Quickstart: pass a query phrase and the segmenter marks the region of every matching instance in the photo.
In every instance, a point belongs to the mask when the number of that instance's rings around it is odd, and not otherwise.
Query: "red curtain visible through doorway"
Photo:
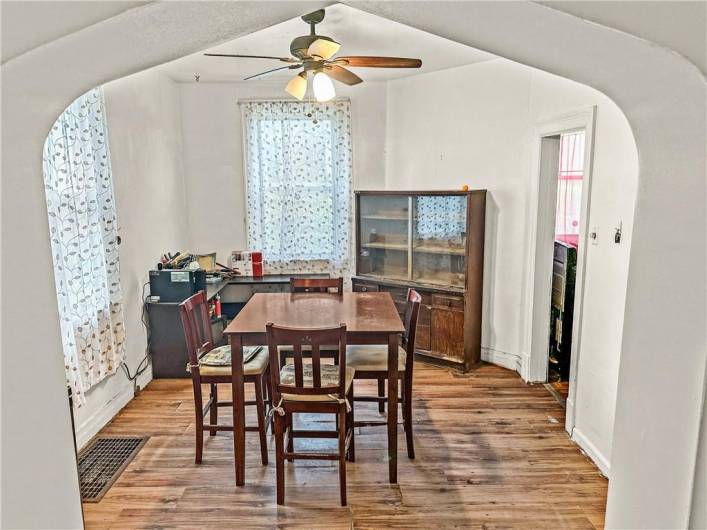
[[[555,239],[577,248],[578,244],[581,206],[584,163],[585,135],[584,131],[561,134],[557,198],[557,208],[555,230]]]

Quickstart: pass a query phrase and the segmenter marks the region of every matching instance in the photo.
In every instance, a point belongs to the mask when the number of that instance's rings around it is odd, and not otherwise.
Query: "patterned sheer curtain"
[[[268,270],[286,272],[345,271],[350,261],[350,229],[352,217],[352,163],[350,103],[344,99],[325,103],[278,101],[242,102],[247,190],[247,211],[249,248],[262,250]]]
[[[575,247],[578,246],[584,170],[584,157],[585,135],[584,130],[562,134],[560,138],[560,146],[557,203],[555,239]]]
[[[85,403],[85,392],[107,376],[115,372],[124,359],[124,326],[117,243],[117,224],[102,90],[96,88],[76,99],[54,123],[45,142],[43,154],[43,168],[53,262],[67,379],[78,406]]]
[[[466,232],[466,196],[419,196],[416,202],[416,234],[422,238],[446,238],[453,237]]]

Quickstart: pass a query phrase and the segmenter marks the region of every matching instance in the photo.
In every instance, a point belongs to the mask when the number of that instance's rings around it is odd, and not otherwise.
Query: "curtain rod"
[[[298,104],[313,103],[315,104],[320,103],[315,100],[310,101],[306,100],[301,101],[283,97],[281,98],[264,97],[262,98],[241,98],[236,101],[238,105],[245,103],[260,102],[278,102]],[[338,97],[333,99],[326,102],[321,102],[321,104],[325,104],[331,102],[339,102],[346,101],[350,102],[350,97]]]

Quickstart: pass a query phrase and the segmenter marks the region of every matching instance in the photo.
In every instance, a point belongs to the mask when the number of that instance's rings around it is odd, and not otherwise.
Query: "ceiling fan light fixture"
[[[289,94],[299,100],[303,99],[306,93],[307,87],[307,81],[305,72],[301,72],[291,79],[286,86],[285,90]]]
[[[332,80],[323,72],[319,71],[314,76],[312,85],[315,98],[318,102],[323,102],[328,101],[335,97],[335,89]]]
[[[322,59],[327,60],[337,53],[341,45],[335,41],[323,38],[318,38],[309,46],[307,52],[310,57],[318,57]]]

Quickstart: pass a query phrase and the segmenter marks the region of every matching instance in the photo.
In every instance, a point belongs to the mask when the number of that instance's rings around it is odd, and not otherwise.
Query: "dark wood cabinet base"
[[[355,292],[390,292],[402,317],[404,312],[404,301],[408,288],[412,287],[423,296],[418,321],[416,339],[416,359],[465,371],[480,361],[480,355],[468,357],[465,341],[465,329],[467,318],[465,292],[458,289],[446,289],[439,287],[430,287],[411,282],[382,281],[366,276],[352,277],[352,287]]]

